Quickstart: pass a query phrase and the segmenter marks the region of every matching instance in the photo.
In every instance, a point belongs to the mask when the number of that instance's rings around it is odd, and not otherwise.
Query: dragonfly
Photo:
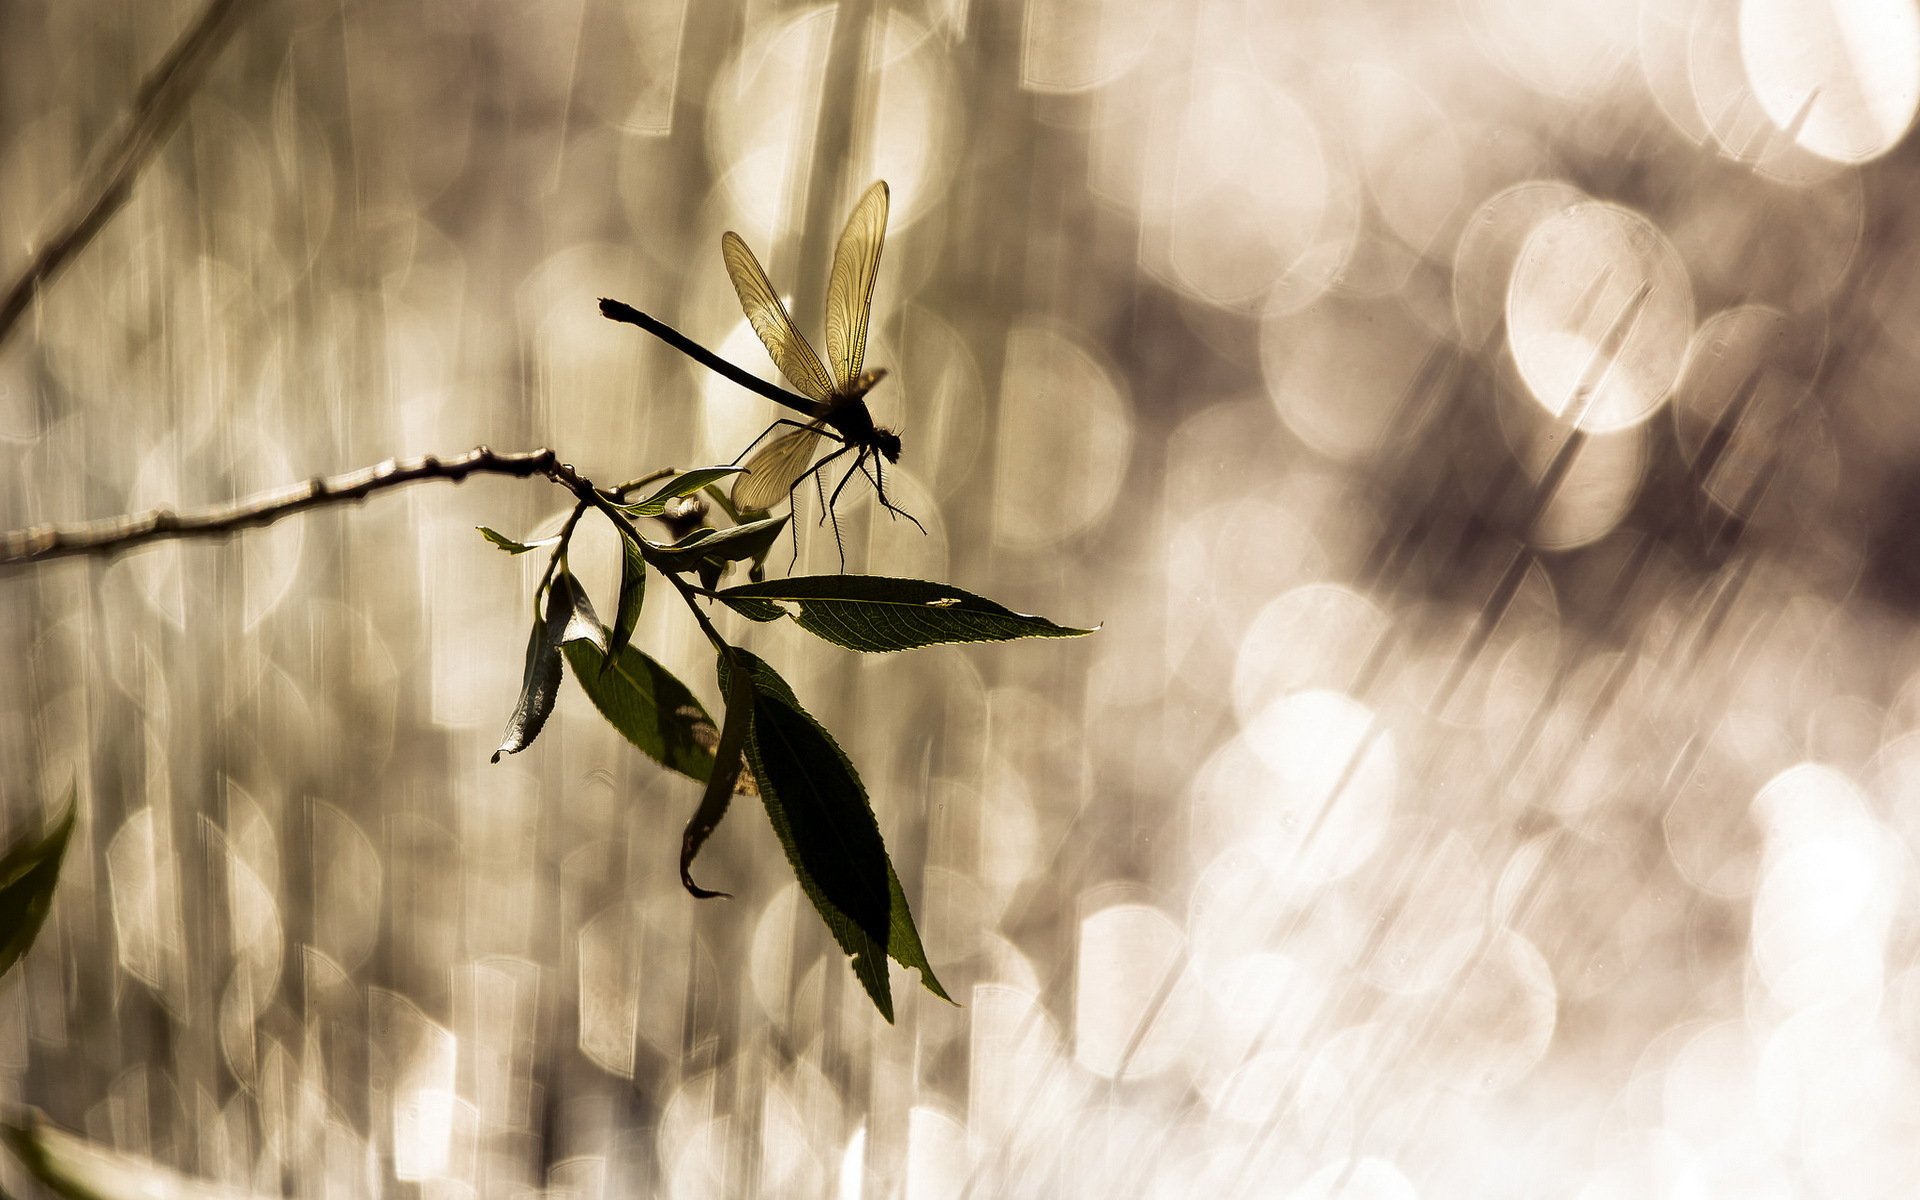
[[[710,368],[800,414],[805,420],[779,418],[746,448],[745,472],[736,478],[730,497],[737,510],[767,511],[784,500],[811,474],[822,491],[824,523],[855,473],[868,476],[883,507],[925,530],[912,515],[894,505],[885,491],[883,462],[899,462],[901,437],[875,422],[864,398],[888,373],[863,368],[874,285],[885,237],[890,192],[885,181],[875,181],[857,200],[837,244],[828,282],[826,325],[826,363],[799,331],[755,255],[736,232],[722,234],[723,261],[746,318],[795,392],[764,383],[660,322],[617,301],[601,300],[603,315],[642,327]],[[827,467],[851,453],[853,461],[829,497],[819,479]],[[814,462],[822,441],[838,443],[838,448]],[[840,539],[837,518],[833,518],[836,542]]]

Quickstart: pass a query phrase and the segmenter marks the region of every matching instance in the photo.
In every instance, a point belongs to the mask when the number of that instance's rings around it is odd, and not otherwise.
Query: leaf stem
[[[703,633],[718,652],[731,657],[732,648],[719,633],[709,618],[696,603],[696,593],[667,562],[663,561],[650,542],[641,536],[628,517],[588,482],[574,475],[578,485],[573,488],[584,504],[591,503],[603,513],[623,535],[632,539],[648,563],[675,587],[687,605]]]
[[[549,584],[559,566],[565,559],[570,539],[581,517],[589,506],[589,501],[580,499],[557,535],[558,539],[539,584],[535,590],[536,604],[541,593]]]

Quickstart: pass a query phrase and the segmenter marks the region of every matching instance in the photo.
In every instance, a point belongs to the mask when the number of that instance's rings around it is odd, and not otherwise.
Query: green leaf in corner
[[[604,630],[596,633],[577,621],[564,647],[575,678],[605,719],[635,746],[666,767],[704,784],[711,778],[719,731],[699,701],[683,683],[649,656],[629,644],[605,667]],[[751,793],[751,780],[743,779],[735,787]]]
[[[807,631],[845,648],[871,652],[894,651],[947,643],[1007,641],[1024,638],[1084,637],[1093,630],[1061,626],[1041,617],[1015,612],[987,599],[944,584],[866,575],[806,576],[741,585],[718,592],[715,597],[739,611],[742,603],[789,601],[798,604],[797,622]]]
[[[492,762],[498,762],[503,754],[518,753],[533,742],[553,709],[562,675],[560,646],[580,595],[578,585],[565,569],[557,571],[549,587],[544,613],[534,621],[525,653],[522,690],[501,742],[492,756]]]
[[[672,477],[659,489],[642,500],[620,506],[622,511],[632,516],[652,517],[664,514],[673,501],[696,493],[716,481],[741,472],[743,468],[736,466],[717,466],[689,470]]]
[[[477,526],[478,531],[495,546],[512,555],[524,554],[535,549],[556,544],[560,539],[556,536],[525,543],[510,538],[488,527]]]
[[[894,1012],[884,959],[889,956],[918,971],[926,988],[947,999],[928,961],[862,785],[848,758],[824,728],[802,708],[787,685],[770,666],[752,654],[736,649],[733,656],[750,676],[753,689],[753,722],[745,749],[770,820],[803,889],[851,961],[852,968],[881,1014],[891,1023]],[[722,687],[731,690],[728,656],[721,656]]]
[[[10,970],[32,946],[52,906],[53,896],[65,853],[76,820],[78,792],[70,784],[62,806],[63,812],[47,830],[18,840],[0,859],[0,976]]]
[[[623,529],[620,534],[623,553],[623,562],[617,606],[616,622],[607,647],[602,667],[617,660],[622,650],[627,646],[636,627],[643,606],[646,576],[646,568],[640,544]]]
[[[52,1193],[66,1200],[126,1200],[133,1197],[165,1197],[169,1200],[251,1200],[261,1194],[244,1192],[206,1180],[182,1175],[151,1161],[111,1150],[48,1123],[37,1111],[29,1110],[16,1122],[0,1125],[0,1133],[25,1168]]]

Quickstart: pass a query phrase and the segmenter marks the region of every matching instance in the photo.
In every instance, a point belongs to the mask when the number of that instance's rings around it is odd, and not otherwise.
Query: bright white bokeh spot
[[[1320,126],[1301,100],[1266,75],[1223,65],[1209,64],[1136,89],[1116,89],[1104,97],[1096,137],[1093,187],[1101,194],[1138,214],[1141,225],[1140,266],[1195,300],[1239,311],[1277,302],[1295,308],[1323,292],[1350,252],[1360,197],[1351,178],[1329,161]],[[1261,129],[1262,153],[1247,154],[1243,130]]]
[[[962,1200],[971,1175],[971,1165],[966,1128],[960,1120],[933,1106],[921,1104],[913,1107],[908,1114],[904,1200]]]
[[[1504,322],[1507,294],[1514,264],[1528,237],[1541,222],[1590,199],[1585,193],[1568,182],[1548,179],[1516,183],[1484,201],[1466,221],[1455,249],[1452,282],[1454,312],[1461,343],[1472,351],[1485,347]]]
[[[458,1041],[453,1032],[426,1016],[412,1001],[397,993],[375,987],[369,994],[370,1033],[394,1072],[387,1082],[392,1104],[393,1171],[403,1181],[421,1181],[442,1176],[449,1170],[455,1133],[456,1109],[466,1107],[457,1094]]]
[[[1265,604],[1242,637],[1236,652],[1232,688],[1235,712],[1245,721],[1294,691],[1310,688],[1342,690],[1355,686],[1366,663],[1381,647],[1389,628],[1389,616],[1372,600],[1341,584],[1311,583],[1286,592]]]
[[[1420,1192],[1399,1168],[1387,1160],[1371,1156],[1356,1159],[1346,1159],[1328,1164],[1318,1170],[1288,1196],[1288,1200],[1419,1200]]]
[[[1754,967],[1777,1001],[1792,1009],[1850,1000],[1866,1001],[1878,996],[1885,982],[1888,927],[1893,913],[1897,879],[1889,877],[1894,867],[1887,838],[1878,835],[1871,825],[1862,825],[1798,837],[1775,853],[1771,847],[1754,902],[1751,951]]]
[[[1323,883],[1349,874],[1373,853],[1392,814],[1400,781],[1394,735],[1377,725],[1370,709],[1341,693],[1315,690],[1296,693],[1267,706],[1203,768],[1195,786],[1195,820],[1203,836],[1244,847],[1260,857],[1276,875],[1294,880],[1296,886]]]
[[[1529,1075],[1546,1054],[1557,1025],[1559,995],[1549,965],[1530,941],[1511,930],[1494,934],[1479,957],[1454,978],[1418,1051],[1435,1082],[1470,1095],[1499,1092]]]
[[[1533,230],[1516,261],[1506,301],[1508,341],[1514,365],[1534,399],[1551,413],[1590,431],[1614,430],[1644,421],[1666,400],[1678,375],[1693,328],[1693,299],[1686,266],[1665,236],[1643,216],[1612,204],[1584,203],[1545,219]]]
[[[1471,958],[1485,935],[1491,880],[1466,838],[1426,818],[1413,818],[1397,823],[1388,844],[1398,853],[1382,853],[1380,860],[1392,866],[1369,874],[1387,876],[1388,886],[1369,896],[1377,923],[1372,957],[1364,964],[1367,980],[1385,991],[1411,995],[1432,993],[1444,987]]]
[[[1920,103],[1920,16],[1911,0],[1741,0],[1739,16],[1740,53],[1755,100],[1778,129],[1792,132],[1794,140],[1808,151],[1839,163],[1856,163],[1882,155],[1905,138]]]
[[[1758,1115],[1753,1100],[1759,1049],[1754,1032],[1743,1022],[1723,1022],[1706,1027],[1693,1035],[1669,1063],[1662,1084],[1662,1112],[1667,1128],[1696,1145],[1704,1146],[1759,1132]]]
[[[1171,974],[1182,969],[1184,937],[1178,925],[1160,910],[1141,904],[1116,904],[1082,919],[1076,965],[1074,1054],[1083,1067],[1106,1078],[1148,1076],[1166,1069],[1183,1053],[1198,1024],[1200,995],[1193,987],[1183,987]]]
[[[1077,1111],[1084,1095],[1085,1076],[1064,1052],[1058,1028],[1037,993],[1022,987],[996,983],[975,985],[965,1002],[973,1018],[969,1030],[968,1128],[985,1146],[999,1146],[1016,1137],[1022,1123],[1031,1113]]]

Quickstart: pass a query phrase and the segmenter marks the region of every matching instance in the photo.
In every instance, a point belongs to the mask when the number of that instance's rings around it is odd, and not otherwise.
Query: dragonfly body
[[[863,368],[872,294],[885,235],[889,196],[884,180],[871,185],[856,203],[836,248],[827,292],[826,363],[796,327],[756,257],[739,236],[731,230],[722,236],[723,261],[745,314],[793,391],[768,384],[715,356],[667,326],[616,301],[601,300],[602,311],[609,318],[639,325],[720,373],[800,414],[805,420],[777,420],[753,445],[784,429],[749,457],[731,495],[736,508],[765,511],[787,498],[803,479],[851,452],[855,460],[827,502],[827,516],[847,481],[873,463],[871,478],[882,505],[890,512],[904,514],[886,497],[881,462],[898,462],[902,446],[898,434],[875,423],[864,397],[887,373]],[[817,463],[813,461],[823,438],[840,445]]]

